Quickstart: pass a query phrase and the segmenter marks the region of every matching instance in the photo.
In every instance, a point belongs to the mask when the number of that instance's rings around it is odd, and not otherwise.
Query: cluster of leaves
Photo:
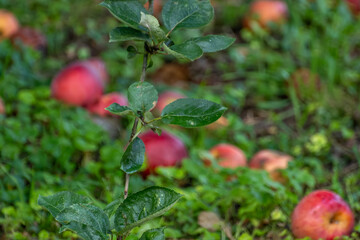
[[[184,28],[197,28],[205,26],[213,19],[214,13],[213,8],[208,0],[188,0],[184,1],[176,0],[170,0],[165,3],[162,12],[162,21],[166,31],[161,27],[158,19],[149,14],[140,1],[117,1],[107,0],[100,4],[105,7],[118,19],[128,26],[115,28],[110,34],[110,42],[129,41],[129,40],[144,41],[146,50],[151,54],[169,54],[181,59],[189,60],[193,61],[201,57],[203,53],[216,52],[227,48],[233,43],[235,39],[229,37],[217,35],[212,35],[194,38],[189,39],[182,43],[174,43],[171,39],[171,32]],[[128,49],[130,53],[137,53],[136,48],[132,46]]]

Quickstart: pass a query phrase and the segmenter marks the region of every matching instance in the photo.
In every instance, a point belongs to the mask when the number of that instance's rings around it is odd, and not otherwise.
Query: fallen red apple
[[[293,88],[298,98],[303,99],[313,96],[314,94],[315,93],[321,90],[321,81],[318,75],[305,68],[302,68],[297,70],[293,73],[288,81],[288,86]]]
[[[104,83],[105,86],[109,81],[109,76],[104,61],[98,58],[92,58],[85,61],[83,61],[83,63],[93,68],[95,72],[99,75],[100,78]]]
[[[4,114],[5,112],[5,108],[3,100],[0,98],[0,114]]]
[[[95,103],[99,100],[102,95],[104,86],[97,73],[91,68],[87,66],[81,62],[77,62],[68,66],[64,69],[53,79],[51,87],[53,97],[63,102],[71,105],[82,106],[87,106]]]
[[[234,169],[238,167],[242,167],[247,165],[247,160],[245,155],[243,151],[234,145],[228,144],[222,143],[224,144],[219,144],[213,147],[210,151],[210,153],[221,167]],[[207,159],[204,160],[205,165],[209,166],[211,165],[211,161]]]
[[[99,101],[94,104],[87,107],[87,108],[89,111],[90,112],[98,115],[103,117],[105,116],[109,116],[113,115],[108,111],[104,109],[108,107],[113,103],[117,103],[122,106],[124,106],[128,104],[127,98],[121,94],[119,93],[110,93],[102,96]]]
[[[283,182],[284,180],[281,174],[278,170],[282,169],[286,169],[288,167],[288,163],[292,160],[292,157],[286,154],[281,153],[271,150],[262,150],[260,151],[254,155],[249,164],[250,168],[257,169],[262,169],[268,172],[271,178],[276,181]]]
[[[350,9],[354,15],[359,15],[360,13],[360,0],[346,0],[348,5]]]
[[[188,156],[187,150],[183,142],[177,137],[171,134],[164,131],[162,133],[160,136],[151,131],[149,131],[144,133],[139,136],[145,144],[147,163],[147,168],[145,171],[145,175],[153,172],[158,167],[176,166],[176,165],[180,164],[182,160]]]
[[[183,98],[186,98],[186,96],[177,92],[171,91],[166,91],[168,92],[163,92],[163,93],[159,95],[157,104],[154,109],[154,112],[158,114],[160,114],[166,106],[167,105],[175,101],[176,100]]]
[[[350,234],[354,226],[354,216],[351,210],[345,201],[338,195],[328,190],[318,190],[311,193],[302,199],[296,207],[292,214],[292,219],[291,228],[293,233],[296,238],[302,238],[309,237],[313,240],[332,240],[337,237],[345,236]]]
[[[45,50],[47,43],[46,37],[39,31],[32,28],[26,27],[22,27],[12,37],[12,41],[16,44],[19,42],[26,46],[31,47],[34,49],[41,50]]]
[[[288,9],[286,3],[282,1],[276,0],[257,0],[252,3],[250,7],[249,14],[245,17],[244,22],[244,26],[249,29],[252,29],[252,24],[257,23],[261,27],[265,28],[271,23],[276,23],[278,24],[283,22],[287,19]]]
[[[0,9],[0,40],[9,38],[16,33],[19,29],[19,24],[17,18],[10,12],[6,10]]]
[[[162,4],[163,6],[162,0],[153,0],[153,15],[158,18],[161,16],[162,6],[163,8]],[[144,6],[148,11],[149,8],[149,0]]]

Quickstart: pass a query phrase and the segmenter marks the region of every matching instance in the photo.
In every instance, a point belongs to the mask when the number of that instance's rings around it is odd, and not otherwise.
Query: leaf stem
[[[158,121],[162,119],[162,117],[157,117],[159,118],[155,118],[145,123],[148,124],[149,124],[153,122]]]
[[[125,188],[124,191],[124,198],[125,200],[128,196],[128,192],[129,186],[130,175],[128,174],[126,174]]]
[[[142,72],[140,80],[140,82],[144,82],[145,81],[146,73],[148,58],[149,53],[145,53],[144,55],[143,62]]]

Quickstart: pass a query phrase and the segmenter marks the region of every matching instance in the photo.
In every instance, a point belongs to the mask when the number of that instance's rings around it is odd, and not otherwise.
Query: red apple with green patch
[[[224,143],[217,145],[210,149],[210,153],[217,162],[218,165],[224,168],[229,168],[234,169],[238,167],[243,167],[247,165],[247,161],[246,156],[242,150],[235,146],[230,144]],[[211,165],[211,161],[207,159],[205,160],[204,161],[205,165],[209,166]]]
[[[51,87],[53,97],[61,101],[70,105],[81,106],[87,106],[96,103],[101,97],[103,93],[104,86],[97,72],[92,68],[81,62],[77,62],[68,66],[64,69],[53,79]]]
[[[157,167],[163,167],[176,166],[180,164],[182,160],[188,156],[188,153],[185,144],[177,137],[167,132],[163,131],[160,136],[150,130],[140,135],[139,138],[143,141],[145,145],[146,155],[147,162],[146,163],[147,167],[145,171],[145,175],[149,174],[154,172]]]
[[[318,190],[311,193],[302,199],[293,211],[291,219],[292,220],[291,227],[293,233],[296,238],[302,238],[309,237],[313,240],[332,240],[337,237],[346,236],[352,232],[354,225],[354,215],[348,205],[340,196],[333,192],[326,190]]]
[[[128,103],[127,98],[123,95],[119,93],[113,92],[114,93],[109,93],[102,96],[99,100],[99,101],[94,104],[87,107],[88,111],[92,113],[98,115],[102,117],[114,115],[109,112],[110,111],[105,110],[105,108],[109,107],[111,104],[116,103],[122,106],[126,106]]]

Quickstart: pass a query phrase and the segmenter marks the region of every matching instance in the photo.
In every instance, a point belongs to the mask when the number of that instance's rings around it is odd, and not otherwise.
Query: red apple
[[[321,239],[326,240],[332,240],[337,237],[348,235],[351,233],[354,226],[354,216],[351,210],[345,201],[338,195],[328,190],[317,190],[304,197],[296,207],[292,214],[292,221],[291,228],[293,233],[296,238],[302,238],[309,237],[313,240],[317,240]]]
[[[219,144],[213,147],[210,151],[211,155],[215,158],[219,165],[220,166],[224,168],[230,168],[234,169],[238,167],[242,167],[247,165],[247,160],[245,155],[243,151],[234,145],[228,144],[222,143],[224,144]],[[205,165],[210,166],[212,162],[208,160],[204,160]]]
[[[5,10],[0,9],[0,40],[9,38],[17,32],[19,28],[19,24],[16,17],[10,12]]]
[[[159,114],[162,112],[166,105],[167,105],[175,101],[176,100],[183,98],[186,98],[186,96],[177,92],[171,91],[166,91],[168,92],[164,92],[161,94],[159,96],[157,104],[154,109],[155,112]]]
[[[346,0],[348,5],[350,9],[353,13],[355,15],[360,15],[360,0]]]
[[[82,106],[87,106],[95,103],[99,100],[102,95],[104,86],[97,73],[91,68],[80,62],[78,62],[68,66],[64,69],[53,79],[51,87],[53,97],[61,101],[71,105]]]
[[[162,15],[159,14],[161,14],[162,8],[163,7],[162,4],[162,0],[153,0],[153,15],[158,18]],[[149,8],[149,0],[144,6],[148,11]]]
[[[5,114],[5,107],[3,102],[1,98],[0,99],[0,114]]]
[[[268,172],[271,178],[276,181],[283,182],[284,180],[281,174],[276,170],[282,169],[286,169],[288,165],[289,161],[291,161],[292,157],[286,154],[281,153],[271,150],[261,150],[252,157],[254,158],[251,159],[249,164],[250,168],[257,169],[262,169]]]
[[[105,116],[109,116],[113,115],[108,111],[104,109],[108,107],[113,103],[117,103],[122,106],[124,106],[128,104],[127,98],[121,94],[119,93],[117,93],[113,92],[115,93],[110,93],[102,96],[98,102],[94,104],[87,107],[87,108],[90,112],[98,115],[103,117]]]
[[[269,23],[280,23],[284,22],[287,17],[288,9],[286,3],[282,1],[276,0],[257,0],[252,3],[250,7],[249,14],[245,17],[244,22],[245,27],[249,29],[253,29],[251,25],[256,21],[261,27],[266,28]]]
[[[160,137],[152,131],[149,131],[144,133],[139,136],[145,144],[147,161],[147,168],[145,174],[152,173],[158,167],[176,166],[176,165],[180,164],[182,160],[188,156],[187,150],[183,142],[177,137],[171,134],[163,131]]]
[[[37,30],[27,27],[23,27],[12,36],[12,40],[15,44],[20,41],[23,45],[31,47],[38,50],[45,50],[47,43],[46,37],[40,32]]]
[[[296,95],[301,99],[305,99],[305,98],[313,96],[314,94],[315,93],[320,91],[322,87],[321,85],[321,81],[318,75],[305,68],[302,68],[297,70],[293,73],[288,81],[288,86],[294,88]]]
[[[83,61],[83,63],[93,68],[96,73],[97,71],[97,73],[102,81],[104,82],[104,86],[105,85],[109,82],[109,76],[104,61],[98,58],[92,58],[85,61]]]

